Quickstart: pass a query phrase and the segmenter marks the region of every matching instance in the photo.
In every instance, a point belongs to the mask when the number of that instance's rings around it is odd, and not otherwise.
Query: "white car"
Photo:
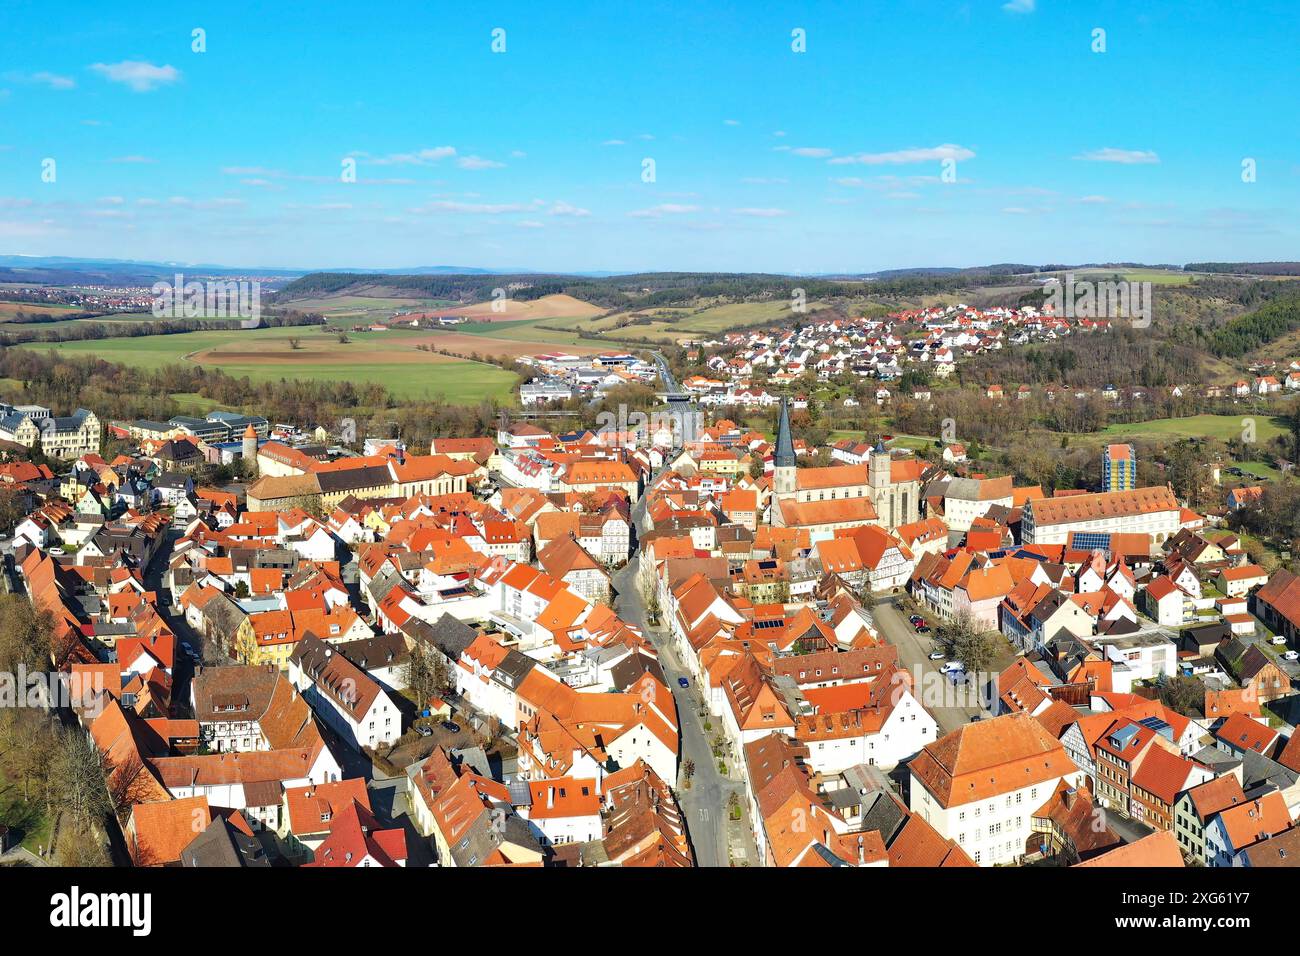
[[[1300,652],[1293,650],[1285,653],[1283,656],[1285,660],[1293,662],[1300,660]]]
[[[1271,639],[1271,643],[1274,645],[1283,646],[1286,644],[1286,637],[1283,635],[1274,635]]]
[[[942,666],[941,671],[945,673],[951,673],[963,671],[964,667],[962,663],[958,661],[948,661]]]

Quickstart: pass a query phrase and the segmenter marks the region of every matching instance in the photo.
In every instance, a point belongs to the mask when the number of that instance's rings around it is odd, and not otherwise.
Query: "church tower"
[[[773,490],[778,498],[792,497],[796,490],[796,459],[790,429],[788,409],[788,398],[783,397],[781,407],[774,456],[774,471]]]
[[[891,455],[885,447],[882,440],[879,440],[870,453],[869,472],[869,484],[873,490],[878,491],[889,488],[891,477]]]
[[[891,486],[891,457],[882,440],[879,440],[870,453],[868,476],[871,497],[878,516],[884,527],[891,529],[897,525],[894,490]]]

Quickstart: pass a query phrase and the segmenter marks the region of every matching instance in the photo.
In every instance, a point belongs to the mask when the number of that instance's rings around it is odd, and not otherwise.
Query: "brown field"
[[[8,321],[12,319],[20,312],[25,312],[31,314],[48,314],[56,316],[62,313],[69,313],[79,311],[77,307],[54,303],[37,303],[6,301],[0,301],[0,321]]]
[[[585,318],[603,314],[606,310],[568,295],[556,294],[529,301],[506,299],[504,312],[493,311],[493,302],[484,302],[456,308],[435,311],[439,315],[458,315],[472,317],[480,321],[498,322],[534,319],[569,318]]]
[[[614,349],[613,345],[604,347],[583,345],[555,344],[539,341],[523,341],[480,334],[460,333],[446,330],[410,340],[412,344],[424,344],[465,355],[476,352],[481,355],[506,355],[511,357],[530,356],[551,352],[565,352],[577,355],[591,355]],[[502,335],[508,334],[503,328]]]

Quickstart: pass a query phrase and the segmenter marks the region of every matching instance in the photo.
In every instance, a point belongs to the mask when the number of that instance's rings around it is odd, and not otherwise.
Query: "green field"
[[[614,341],[622,334],[633,339],[647,339],[658,342],[671,342],[686,338],[709,337],[782,319],[793,319],[789,300],[732,303],[699,309],[656,308],[635,312],[626,312],[583,323],[585,327],[599,331]],[[808,303],[810,312],[819,307],[817,303]],[[637,318],[652,320],[638,323]]]
[[[310,327],[198,332],[56,343],[31,343],[20,347],[57,351],[73,355],[90,355],[150,370],[187,362],[219,368],[228,374],[258,382],[288,380],[327,381],[349,380],[358,383],[379,383],[403,399],[440,398],[453,403],[473,403],[487,398],[510,402],[518,376],[496,366],[451,358],[417,350],[416,343],[429,340],[429,333],[401,328],[383,332],[349,333],[350,343],[339,343],[336,336]],[[290,339],[299,339],[299,349],[292,349]]]
[[[1190,285],[1194,274],[1177,271],[1150,269],[1114,270],[1101,269],[1075,272],[1075,279],[1105,279],[1119,273],[1124,280],[1130,282],[1150,282],[1154,285],[1175,286]]]
[[[1099,434],[1105,437],[1157,438],[1164,437],[1205,437],[1228,441],[1241,438],[1245,428],[1244,419],[1251,419],[1254,423],[1256,442],[1264,442],[1288,431],[1287,425],[1284,419],[1260,415],[1199,415],[1189,417],[1160,419],[1134,423],[1110,425]]]

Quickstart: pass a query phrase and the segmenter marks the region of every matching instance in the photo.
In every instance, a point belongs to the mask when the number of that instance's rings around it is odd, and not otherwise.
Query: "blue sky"
[[[829,272],[999,262],[1296,260],[1300,175],[1294,77],[1297,13],[1292,3],[1095,3],[1035,0],[950,3],[769,2],[320,3],[103,3],[8,0],[0,9],[0,252],[288,267],[453,265],[562,271],[703,270]],[[1255,160],[1256,182],[1242,182],[1242,161]],[[340,181],[348,158],[356,160],[357,182]],[[205,30],[206,52],[192,51],[195,28]],[[795,29],[805,30],[806,52],[791,50]],[[1105,53],[1092,52],[1096,27],[1105,30]],[[505,53],[491,50],[497,28],[504,30]],[[54,182],[41,180],[46,159],[54,159]],[[654,182],[642,181],[645,159],[654,160]],[[956,181],[942,181],[946,158]]]

